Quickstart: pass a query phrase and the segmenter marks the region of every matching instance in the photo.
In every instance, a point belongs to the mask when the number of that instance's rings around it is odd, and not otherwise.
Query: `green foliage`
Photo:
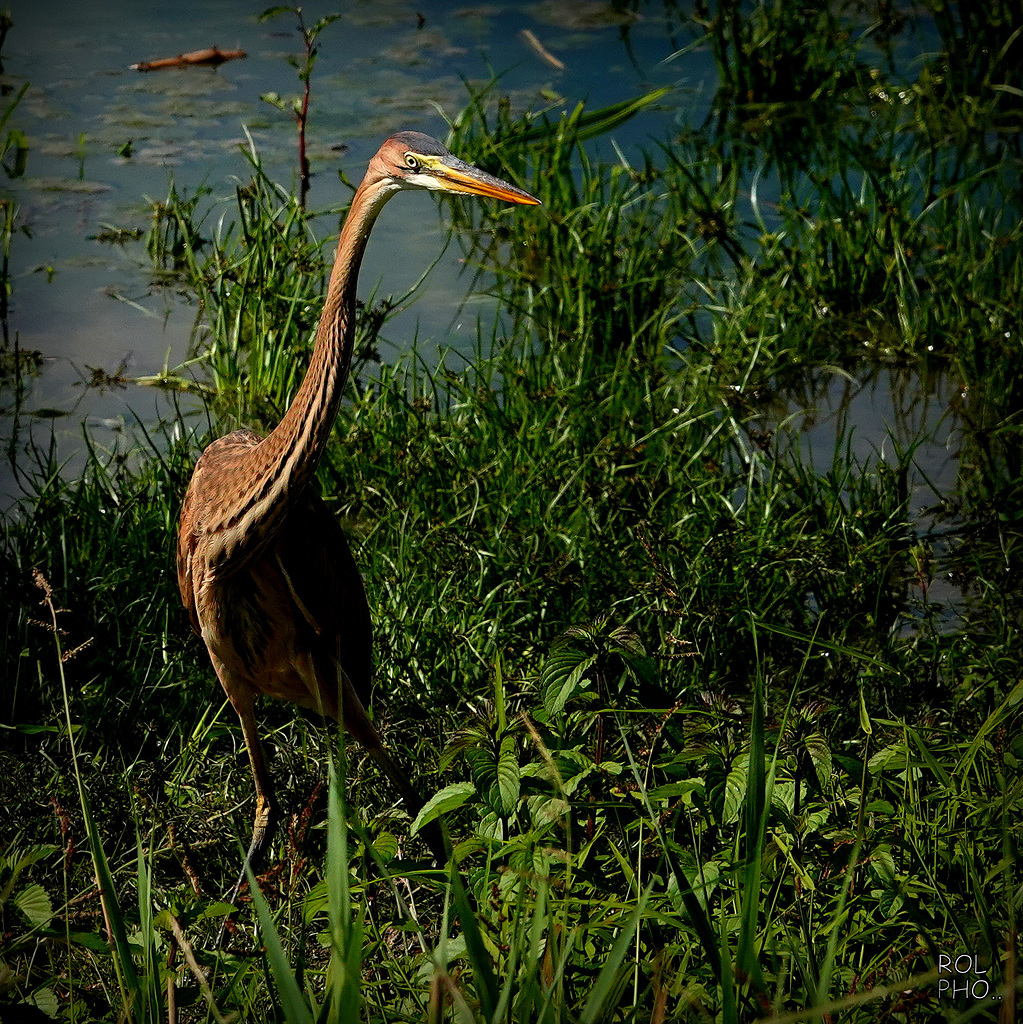
[[[18,884],[20,875],[34,863],[57,851],[52,845],[39,844],[31,845],[25,849],[18,848],[12,843],[4,852],[0,862],[0,908],[8,904],[15,910],[33,927],[43,927],[49,923],[53,915],[52,899],[39,883]]]
[[[11,445],[27,498],[5,525],[1,582],[10,607],[2,637],[4,814],[20,825],[2,847],[0,1008],[30,1004],[64,1020],[164,1018],[175,1000],[182,1019],[511,1021],[908,1020],[996,1019],[998,1003],[956,1004],[937,990],[940,956],[977,955],[1011,1012],[1023,835],[1018,346],[1023,270],[1017,178],[1008,131],[1016,109],[1006,9],[934,8],[947,51],[923,61],[917,82],[898,82],[874,65],[901,30],[885,7],[870,32],[851,32],[844,7],[721,4],[697,13],[723,71],[710,122],[678,132],[647,154],[598,158],[600,135],[677,98],[659,90],[605,109],[517,115],[479,90],[452,127],[451,147],[539,195],[541,215],[458,205],[452,215],[471,259],[496,272],[503,327],[468,360],[452,355],[427,368],[416,352],[366,373],[394,299],[370,302],[360,312],[357,384],[321,470],[322,489],[351,534],[376,618],[375,712],[398,759],[412,763],[434,794],[413,823],[392,808],[387,787],[355,756],[342,772],[325,732],[279,704],[262,707],[270,764],[286,800],[286,827],[267,871],[242,894],[225,949],[214,938],[228,907],[214,896],[234,879],[250,784],[235,725],[178,608],[169,566],[178,502],[203,431],[178,419],[126,457],[92,451],[80,481],[67,483],[49,451]],[[169,282],[196,298],[195,359],[159,382],[209,394],[209,428],[272,427],[297,388],[323,291],[325,243],[314,216],[252,161],[253,179],[227,200],[175,191],[154,208],[148,251]],[[813,452],[771,404],[775,396],[816,396],[839,373],[864,376],[880,362],[952,375],[963,465],[955,488],[922,516],[916,442],[856,457],[853,433],[839,426],[830,452]],[[443,814],[454,840],[455,864],[442,872],[416,862],[416,832]],[[964,135],[991,117],[990,148]]]
[[[318,53],[316,41],[324,29],[339,18],[340,14],[330,14],[319,19],[311,26],[306,26],[301,7],[276,6],[263,11],[259,18],[261,22],[273,19],[283,14],[290,14],[296,19],[304,48],[304,59],[300,62],[292,56],[288,61],[296,70],[303,89],[302,95],[286,100],[276,93],[262,94],[262,100],[282,111],[290,111],[296,122],[298,134],[299,188],[297,202],[300,209],[304,210],[310,185],[310,166],[306,146],[306,132],[310,116],[311,80]]]
[[[8,128],[8,124],[14,112],[29,89],[29,84],[25,83],[13,97],[5,100],[5,105],[0,115],[0,150],[0,161],[13,151],[13,160],[9,163],[2,163],[8,178],[15,178],[23,176],[27,167],[28,141],[23,131],[16,127]]]

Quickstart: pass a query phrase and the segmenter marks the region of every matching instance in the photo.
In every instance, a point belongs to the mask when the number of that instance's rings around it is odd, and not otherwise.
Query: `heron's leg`
[[[246,709],[238,711],[250,761],[256,796],[256,805],[252,837],[246,860],[255,871],[273,837],[279,818],[279,811],[266,765],[254,713],[253,700],[250,694]]]
[[[382,738],[370,719],[347,674],[339,667],[341,707],[339,716],[345,728],[360,744],[396,786],[411,817],[415,818],[425,802],[413,784],[384,747]],[[441,823],[434,821],[423,828],[420,832],[440,866],[446,866],[451,857],[450,841]]]
[[[244,863],[255,873],[259,866],[276,829],[279,818],[279,811],[267,769],[254,712],[254,696],[251,690],[246,689],[243,693],[228,693],[240,721],[250,762],[256,797],[256,805],[251,842]],[[233,903],[247,875],[244,867],[228,901]]]

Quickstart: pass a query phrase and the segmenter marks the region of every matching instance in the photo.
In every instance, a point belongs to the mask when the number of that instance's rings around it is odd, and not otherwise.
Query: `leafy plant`
[[[259,19],[262,23],[285,14],[291,14],[296,18],[304,49],[304,56],[301,63],[294,58],[289,58],[289,62],[296,70],[303,89],[301,96],[288,101],[273,93],[263,94],[262,99],[279,110],[292,112],[296,123],[298,136],[299,184],[298,205],[300,209],[305,210],[311,175],[306,143],[306,134],[308,125],[312,75],[318,53],[316,41],[323,30],[340,17],[340,14],[333,14],[320,18],[311,26],[306,26],[301,7],[275,6],[262,12]]]

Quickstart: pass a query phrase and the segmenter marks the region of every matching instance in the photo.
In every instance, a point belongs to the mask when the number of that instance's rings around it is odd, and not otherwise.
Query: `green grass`
[[[832,7],[804,21],[764,4],[746,21],[724,4],[702,26],[723,70],[712,119],[607,163],[602,134],[674,96],[655,93],[607,110],[521,116],[477,91],[451,130],[451,148],[539,195],[541,215],[466,203],[445,207],[471,261],[496,273],[500,318],[470,360],[453,353],[428,366],[413,345],[392,365],[373,361],[395,299],[373,296],[361,311],[356,378],[320,472],[324,494],[348,530],[370,594],[376,640],[373,710],[398,758],[415,769],[449,823],[459,872],[425,872],[413,824],[360,752],[288,705],[261,707],[272,773],[286,802],[285,826],[223,949],[215,945],[251,811],[251,782],[239,731],[179,607],[170,568],[177,507],[206,430],[179,416],[124,457],[92,450],[80,480],[66,481],[51,450],[11,449],[28,496],[6,520],[0,568],[7,610],[0,636],[3,802],[0,812],[0,1013],[30,1003],[60,1020],[632,1021],[905,1020],[1011,1019],[1018,979],[1021,810],[1019,353],[1021,242],[1008,35],[987,66],[937,80],[936,72],[978,32],[1004,33],[999,6],[983,26],[938,19],[947,50],[915,65],[913,82],[876,71],[899,26],[879,18],[868,33],[851,13]],[[154,209],[147,247],[159,272],[198,302],[194,360],[161,382],[208,392],[210,437],[242,424],[269,430],[299,386],[339,210],[308,213],[252,160],[252,181],[228,198],[174,191]],[[845,427],[824,458],[773,412],[772,398],[798,395],[806,374],[860,373],[891,364],[954,378],[959,478],[923,515],[912,485],[920,437],[859,459]],[[975,954],[1003,1002],[973,1003],[941,994],[938,963]],[[992,126],[985,148],[959,124]],[[793,140],[824,140],[792,160]]]

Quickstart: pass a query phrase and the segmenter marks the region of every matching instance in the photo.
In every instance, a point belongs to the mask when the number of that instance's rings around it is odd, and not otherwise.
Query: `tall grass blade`
[[[281,1004],[287,1024],[314,1024],[314,1018],[284,952],[280,936],[265,898],[261,891],[246,857],[245,870],[248,878],[253,904],[256,910],[260,931],[271,976]]]
[[[114,962],[122,989],[126,1010],[133,1020],[155,1024],[159,1018],[150,1006],[144,988],[136,971],[128,938],[124,918],[107,858],[83,787],[80,796],[82,812],[107,927],[114,944]]]
[[[725,969],[719,946],[719,940],[711,926],[708,916],[688,882],[684,873],[678,866],[671,854],[658,817],[650,803],[646,787],[633,754],[627,733],[620,718],[618,723],[623,742],[623,747],[646,812],[649,824],[653,827],[668,867],[675,879],[678,891],[691,923],[700,940],[703,953],[716,977],[722,978]],[[727,969],[730,977],[731,971],[730,965]]]
[[[328,764],[329,786],[327,863],[328,919],[331,952],[328,973],[329,989],[324,1011],[329,1010],[329,1020],[338,1024],[355,1024],[361,1017],[362,920],[360,911],[354,915],[349,877],[348,817],[343,794],[343,779],[332,758]],[[345,765],[343,749],[339,757],[341,771]]]
[[[600,1014],[610,1009],[605,1004],[616,983],[638,929],[651,892],[651,885],[640,896],[636,905],[621,928],[602,968],[595,981],[579,1018],[581,1024],[594,1024]]]
[[[495,1012],[499,999],[499,990],[491,959],[483,940],[475,910],[470,902],[457,865],[453,858],[450,865],[449,883],[452,895],[452,904],[462,929],[466,947],[466,954],[472,967],[483,1020],[489,1024],[496,1024]]]
[[[108,860],[92,812],[80,771],[61,641],[61,634],[50,586],[37,569],[36,582],[45,595],[44,601],[51,616],[54,642],[62,691],[65,721],[80,804],[105,920],[109,935],[114,945],[114,962],[124,1005],[123,1012],[142,1024],[154,1024],[158,1019],[158,1006],[152,1003],[150,986],[143,986],[135,969],[122,911]],[[148,885],[140,884],[140,888],[148,895]]]
[[[767,812],[769,805],[768,781],[765,770],[766,753],[764,736],[766,695],[763,691],[763,682],[758,672],[754,684],[750,731],[749,770],[745,801],[744,879],[741,895],[740,932],[735,964],[762,994],[767,988],[756,950],[756,939],[760,926],[762,868],[766,839]]]

